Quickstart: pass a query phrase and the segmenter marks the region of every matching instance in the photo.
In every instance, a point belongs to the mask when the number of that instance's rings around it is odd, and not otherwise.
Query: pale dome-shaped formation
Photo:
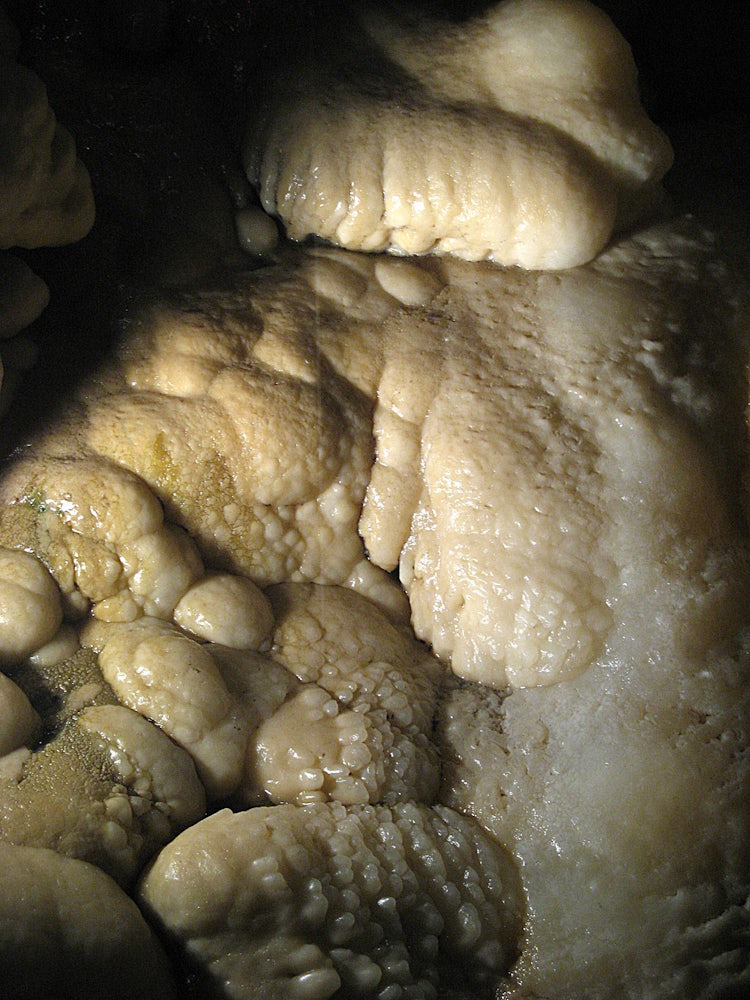
[[[186,591],[174,609],[174,621],[182,628],[201,639],[238,649],[259,649],[268,645],[269,637],[273,622],[272,612],[264,593],[247,578],[224,574],[213,574],[204,577]]]
[[[36,556],[30,553],[0,546],[0,669],[24,659],[38,650],[51,640],[62,623],[63,615],[60,592],[52,576]]]
[[[48,362],[44,413],[22,411],[0,469],[0,549],[28,570],[29,581],[0,590],[24,641],[14,641],[0,676],[0,863],[20,915],[5,922],[0,885],[0,966],[22,937],[21,970],[39,996],[98,996],[78,958],[90,917],[13,851],[43,848],[97,866],[128,890],[167,947],[177,995],[323,1000],[721,1000],[744,996],[750,986],[750,538],[747,531],[748,255],[698,213],[650,220],[670,156],[663,136],[642,116],[632,60],[622,40],[598,11],[580,0],[509,0],[445,21],[418,14],[403,3],[270,3],[243,5],[254,26],[222,53],[208,37],[232,3],[202,6],[209,32],[187,51],[183,36],[158,44],[137,66],[109,65],[106,4],[95,41],[74,3],[56,60],[35,64],[68,74],[91,116],[83,130],[99,192],[114,191],[96,244],[83,243],[73,256],[92,269],[70,286],[78,344],[98,344],[88,372]],[[220,68],[258,67],[259,87],[234,104],[216,92],[232,125],[252,125],[264,156],[267,207],[292,211],[293,237],[351,238],[360,251],[284,240],[262,216],[189,77],[203,68],[207,85],[221,89]],[[114,936],[143,949],[151,992],[171,989],[153,967],[147,943],[114,918]],[[93,887],[102,923],[120,911],[106,888]],[[33,950],[61,941],[49,963],[27,972]],[[116,980],[139,998],[141,967]],[[85,955],[106,979],[111,951]],[[225,245],[234,210],[243,250]],[[146,1],[114,6],[125,16],[146,10]]]
[[[233,813],[225,809],[195,826],[162,852],[139,885],[139,901],[197,968],[204,987],[235,999],[322,1000],[347,993],[363,998],[390,996],[434,998],[442,976],[484,991],[499,972],[508,967],[516,949],[521,904],[514,873],[507,858],[473,821],[440,806],[350,807],[335,804],[300,807],[280,806]]]
[[[468,21],[456,23],[390,5],[359,3],[313,5],[307,15],[292,4],[282,7],[264,44],[267,51],[258,71],[259,96],[251,109],[243,152],[247,172],[268,212],[279,217],[293,240],[315,235],[352,250],[454,256],[533,268],[565,268],[589,261],[606,245],[613,233],[652,211],[659,202],[658,182],[671,164],[671,149],[665,136],[649,121],[640,104],[635,66],[628,46],[605,15],[585,0],[504,0]]]

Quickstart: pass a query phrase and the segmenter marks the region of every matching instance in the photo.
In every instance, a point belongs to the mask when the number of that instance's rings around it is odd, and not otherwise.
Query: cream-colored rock
[[[239,650],[225,646],[212,644],[207,646],[230,692],[239,703],[246,722],[247,733],[253,733],[263,721],[270,717],[290,696],[299,690],[300,684],[294,674],[281,664],[271,659],[267,654],[249,650]],[[245,776],[248,789],[252,786],[252,780]]]
[[[4,994],[14,1000],[151,1000],[155,995],[166,1000],[177,996],[165,954],[134,902],[104,873],[93,866],[46,849],[17,847],[0,844],[0,978]]]
[[[263,584],[289,578],[344,579],[364,556],[355,529],[359,500],[364,490],[369,441],[366,421],[367,405],[311,353],[307,330],[278,330],[274,322],[246,325],[242,335],[230,326],[209,336],[199,318],[189,323],[170,315],[157,316],[138,347],[134,341],[125,362],[132,391],[109,399],[109,416],[99,415],[89,423],[88,436],[92,447],[137,471],[164,499],[167,511],[189,530],[205,551],[220,548],[229,567]],[[121,434],[122,423],[139,427],[136,436]],[[337,503],[327,503],[331,492],[337,497]]]
[[[39,317],[49,301],[49,288],[23,260],[4,251],[13,246],[25,247],[54,246],[78,240],[90,230],[94,219],[94,202],[88,173],[76,154],[74,139],[57,121],[47,101],[46,89],[34,72],[16,62],[20,40],[13,24],[0,10],[0,205],[0,420],[4,416],[25,373],[36,360],[34,345],[22,338],[8,341]]]
[[[687,580],[700,580],[712,556],[744,544],[736,529],[741,497],[735,474],[742,460],[738,440],[726,431],[741,388],[732,372],[743,334],[742,292],[729,270],[717,262],[710,238],[686,222],[651,229],[603,254],[594,265],[557,275],[482,270],[458,264],[443,265],[450,282],[427,316],[392,316],[383,337],[385,358],[375,415],[376,457],[360,525],[369,552],[388,569],[397,563],[410,600],[414,627],[461,676],[497,686],[547,684],[578,674],[602,652],[615,622],[614,610],[632,571],[632,554],[616,543],[616,526],[626,522],[652,539],[651,558],[672,561],[683,551]],[[709,303],[715,296],[727,304],[720,317]]]
[[[0,54],[0,248],[51,246],[78,240],[88,232],[94,220],[94,205],[88,173],[76,154],[74,139],[57,121],[47,101],[46,89],[35,73],[15,61],[13,54]]]
[[[83,730],[96,737],[109,755],[118,777],[131,793],[131,808],[138,809],[138,799],[143,800],[163,812],[175,830],[191,825],[205,815],[205,792],[198,778],[190,756],[169,738],[161,729],[147,721],[139,714],[119,705],[102,705],[85,708],[79,716],[79,724]]]
[[[75,619],[92,604],[95,616],[105,620],[128,621],[145,615],[170,619],[179,600],[205,570],[194,543],[181,528],[164,522],[162,507],[146,484],[127,470],[89,457],[56,457],[47,462],[22,464],[0,489],[11,492],[20,529],[30,546],[43,555],[61,590],[67,615]]]
[[[381,801],[383,796],[384,755],[380,734],[366,715],[340,709],[338,702],[318,685],[303,685],[260,725],[250,740],[248,770],[252,780],[251,790],[260,788],[272,802],[304,805],[317,802],[336,801],[349,805]]]
[[[55,547],[48,560],[66,595],[77,590],[98,603],[97,615],[119,621],[137,617],[154,595],[137,593],[127,578],[124,547],[161,528],[163,504],[168,520],[185,528],[211,565],[245,575],[260,585],[289,580],[344,584],[358,588],[403,617],[404,596],[388,577],[368,561],[356,527],[372,458],[371,401],[335,370],[313,343],[315,305],[295,270],[282,267],[277,281],[258,285],[257,313],[251,319],[242,292],[228,293],[223,326],[201,310],[200,297],[184,296],[182,313],[174,310],[142,315],[109,374],[86,383],[67,423],[50,430],[33,457],[23,457],[4,479],[0,494],[16,511],[24,505],[33,547]],[[56,456],[81,453],[81,418],[87,446],[76,460]],[[279,291],[283,290],[285,319],[278,321]],[[90,571],[82,582],[82,565]],[[54,459],[40,461],[45,451]]]
[[[48,104],[45,87],[34,72],[16,62],[21,40],[12,22],[0,10],[0,420],[4,415],[23,376],[36,359],[31,344],[23,339],[4,343],[34,321],[46,307],[50,296],[47,286],[18,256],[4,252],[10,247],[52,246],[78,240],[90,230],[94,217],[94,202],[88,173],[76,155],[74,140],[58,123]]]
[[[135,541],[119,548],[119,556],[127,579],[128,589],[134,600],[147,616],[170,618],[179,602],[189,588],[203,573],[203,564],[193,542],[183,530],[171,525],[164,524],[153,533],[143,535]]]
[[[273,627],[264,653],[209,642],[200,647],[201,655],[212,660],[234,702],[234,712],[246,741],[244,772],[231,800],[237,804],[294,803],[299,805],[335,801],[347,804],[384,803],[411,800],[433,803],[439,783],[439,763],[430,737],[444,669],[403,627],[396,626],[375,603],[347,588],[286,584],[268,589],[268,614]],[[132,626],[99,623],[84,630],[84,642],[106,653],[114,637],[129,643],[155,626],[140,622]],[[159,723],[169,730],[174,723],[167,705]],[[105,662],[105,673],[124,698],[124,690],[112,679]]]
[[[739,493],[731,484],[743,459],[728,413],[742,390],[733,380],[743,321],[740,288],[698,225],[681,219],[623,241],[586,267],[553,274],[455,262],[402,262],[332,251],[297,252],[221,296],[220,320],[212,317],[209,295],[181,297],[184,311],[145,312],[109,375],[82,387],[80,417],[72,410],[70,428],[43,436],[34,459],[22,455],[0,486],[9,530],[22,508],[50,533],[65,525],[77,532],[56,549],[65,555],[60,569],[34,529],[22,544],[43,553],[66,595],[91,576],[99,599],[122,598],[121,560],[108,561],[124,514],[88,502],[105,482],[152,513],[135,537],[161,526],[160,497],[170,520],[187,528],[205,558],[264,585],[287,580],[347,584],[398,610],[402,597],[373,562],[390,571],[399,565],[416,632],[462,676],[498,686],[548,684],[580,673],[602,650],[613,625],[612,610],[628,568],[626,557],[613,551],[611,530],[616,519],[641,517],[639,505],[619,506],[621,492],[649,496],[647,520],[663,556],[674,536],[684,538],[697,558],[685,568],[700,574],[701,554],[734,543]],[[70,462],[43,458],[84,435],[100,454],[72,464],[82,472],[60,478]],[[108,571],[97,569],[93,552],[71,560],[67,552],[84,544],[84,535],[111,541],[100,552]],[[97,611],[123,621],[140,613],[127,601]],[[105,527],[88,527],[80,518],[94,510]],[[235,400],[217,409],[217,383]],[[405,285],[425,303],[403,305]],[[325,458],[317,467],[311,456],[312,443]],[[39,505],[63,514],[49,519]],[[264,439],[274,443],[264,460]],[[717,316],[712,301],[726,302]]]
[[[326,606],[326,598],[312,597],[302,585],[288,585],[276,649],[266,654],[212,643],[198,644],[162,621],[143,618],[131,623],[91,622],[80,631],[84,646],[98,653],[103,674],[122,701],[154,722],[190,753],[211,798],[228,798],[243,806],[273,802],[304,804],[336,800],[344,803],[389,802],[410,798],[433,801],[439,781],[438,763],[428,735],[437,699],[437,665],[411,640],[398,635],[376,606],[348,590],[332,591],[327,619],[328,639],[321,633],[313,657],[320,661],[320,683],[300,681],[293,671],[300,659],[294,632],[307,632],[301,622],[306,604]],[[373,619],[372,632],[391,629],[401,656],[392,656],[394,664],[369,662],[365,646],[358,662],[343,652],[347,629],[366,628],[368,613]],[[421,699],[414,711],[403,708],[404,691]],[[399,674],[399,668],[417,673],[413,680]],[[342,631],[339,647],[331,633]]]
[[[241,803],[293,803],[299,805],[336,801],[348,805],[370,803],[391,803],[412,799],[429,802],[434,800],[439,781],[439,770],[432,746],[422,733],[401,734],[382,708],[345,707],[318,684],[291,684],[283,702],[265,715],[251,735],[248,744],[245,780],[237,800]]]
[[[10,678],[0,671],[0,758],[22,747],[30,746],[41,732],[41,719],[22,690]]]
[[[300,798],[276,796],[276,801],[315,802],[333,798],[346,804],[409,801],[433,802],[439,780],[439,763],[430,738],[442,679],[442,666],[425,648],[391,622],[376,605],[349,589],[285,584],[268,590],[276,623],[270,655],[288,668],[303,684],[316,686],[311,690],[305,688],[260,727],[254,738],[257,773],[267,775],[267,786],[274,784],[273,773],[288,787],[299,787]]]
[[[175,608],[174,620],[181,627],[199,638],[236,649],[260,649],[267,646],[273,623],[271,607],[262,591],[247,578],[228,574],[211,574],[201,579],[185,593]]]
[[[142,614],[120,558],[121,549],[176,523],[188,531],[211,569],[245,574],[261,585],[312,580],[392,595],[397,587],[385,571],[400,565],[418,631],[463,678],[445,701],[438,735],[444,769],[442,800],[471,814],[514,855],[528,909],[512,980],[500,984],[510,996],[634,998],[742,992],[747,976],[748,892],[746,722],[747,527],[739,482],[745,456],[746,303],[711,234],[695,222],[677,221],[612,242],[594,263],[550,274],[437,258],[404,259],[280,245],[264,270],[213,272],[201,290],[164,293],[165,305],[147,309],[136,294],[128,303],[126,337],[103,367],[59,405],[59,423],[40,430],[1,472],[0,541],[36,552],[59,582],[69,616],[97,611],[87,628],[104,647]],[[306,754],[327,753],[357,777],[370,766],[348,727],[304,727],[312,713],[332,705],[329,722],[361,708],[371,761],[384,708],[363,696],[358,672],[339,640],[317,676],[305,681],[257,651],[193,644],[183,662],[201,668],[208,709],[245,727],[238,767],[240,796],[252,733],[270,750],[266,784],[299,801],[299,792],[336,791],[338,775],[286,766],[294,727]],[[172,831],[157,808],[125,828],[124,788],[113,791],[110,755],[75,722],[39,752],[12,752],[0,768],[2,834],[90,858],[126,882]],[[326,904],[344,935],[363,897],[355,891],[340,911],[313,885],[301,953],[282,934],[245,965],[227,936],[209,931],[206,952],[234,983],[263,970],[264,956],[294,955],[279,990],[331,991],[349,974],[367,990],[383,972],[366,948],[355,958],[327,946]],[[616,226],[648,207],[656,145],[641,181],[617,149],[587,148],[620,192]],[[200,716],[203,690],[175,669],[163,691],[181,726]],[[66,710],[76,714],[111,692],[99,674],[72,683]],[[229,883],[220,858],[194,896],[210,910]],[[583,12],[606,73],[611,53],[588,8],[567,4],[554,9]],[[321,815],[386,817],[385,808],[318,804]],[[426,807],[400,800],[390,806],[416,834]],[[394,685],[382,706],[422,705],[421,691]],[[354,839],[335,842],[342,886],[350,875],[347,858],[361,856]],[[579,148],[602,131],[575,108]],[[581,76],[576,54],[563,44],[555,70]],[[168,905],[182,915],[180,890],[197,868],[190,857]],[[301,670],[314,642],[283,640]],[[423,59],[408,30],[398,60]],[[453,910],[462,905],[437,865],[434,872]],[[435,861],[428,839],[418,838],[412,856]],[[259,870],[276,851],[261,830]],[[498,902],[496,881],[479,877],[481,894]],[[140,698],[143,675],[137,673],[121,691]],[[513,74],[540,66],[520,50]],[[133,537],[124,534],[125,508],[135,513]],[[66,462],[86,473],[59,478]],[[418,970],[419,990],[429,995],[429,977]],[[249,809],[245,823],[259,823],[265,812]],[[400,873],[397,851],[384,862]],[[435,951],[428,932],[418,947]]]
[[[25,658],[46,644],[56,633],[62,621],[62,612],[60,594],[54,580],[44,565],[33,555],[24,551],[0,547],[0,667],[11,665]]]
[[[73,656],[79,648],[79,638],[75,629],[70,624],[64,623],[48,643],[38,649],[27,658],[30,663],[43,669],[51,667]]]
[[[518,991],[508,996],[619,998],[666,1000],[743,996],[750,985],[747,900],[750,887],[747,828],[750,777],[745,754],[750,737],[746,630],[749,587],[746,568],[729,560],[708,566],[705,578],[687,583],[676,566],[653,560],[654,537],[623,528],[619,540],[633,559],[607,648],[580,677],[546,688],[527,688],[505,695],[477,685],[460,686],[445,699],[438,734],[444,761],[443,800],[474,817],[517,857],[527,899],[526,946],[515,969]]]
[[[32,750],[18,750],[4,757],[0,775],[0,841],[20,846],[53,849],[61,854],[89,862],[104,870],[123,886],[129,886],[155,852],[187,824],[201,818],[205,811],[205,797],[189,755],[149,722],[117,704],[89,652],[81,651],[67,663],[57,664],[51,670],[35,667],[19,671],[15,677],[37,704],[45,727]]]
[[[307,17],[292,3],[276,17],[257,76],[260,96],[251,107],[244,149],[245,166],[266,210],[279,217],[294,240],[316,235],[349,249],[413,254],[436,253],[534,268],[564,268],[589,261],[604,247],[616,229],[653,210],[659,199],[657,184],[672,162],[668,140],[648,119],[640,105],[635,66],[628,46],[602,11],[581,0],[505,0],[467,22],[455,23],[371,3],[317,6]]]
[[[123,703],[153,721],[190,754],[209,797],[218,798],[231,794],[239,785],[242,773],[246,735],[238,708],[209,652],[199,644],[165,623],[147,617],[129,627],[120,628],[104,644],[98,658],[103,675]]]
[[[520,906],[514,873],[505,855],[473,822],[448,809],[413,806],[349,808],[336,804],[301,807],[275,806],[234,814],[225,809],[185,832],[160,855],[139,886],[139,899],[146,912],[159,921],[214,989],[220,984],[227,997],[324,1000],[341,990],[362,997],[389,995],[434,996],[442,976],[482,989],[507,968],[517,948]]]
[[[278,803],[306,804],[333,801],[350,804],[382,801],[386,776],[389,771],[382,720],[344,708],[322,687],[313,683],[302,684],[288,668],[263,654],[211,644],[206,646],[237,705],[237,713],[243,719],[246,744],[242,778],[231,800],[240,807]]]

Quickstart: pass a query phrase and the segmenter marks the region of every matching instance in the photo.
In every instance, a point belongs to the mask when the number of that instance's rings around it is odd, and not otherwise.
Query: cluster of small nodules
[[[208,573],[195,543],[185,530],[165,520],[160,501],[143,480],[122,468],[95,458],[70,460],[44,459],[14,468],[7,483],[9,495],[19,500],[16,506],[23,521],[22,543],[41,553],[59,590],[63,609],[56,612],[73,621],[89,614],[102,622],[129,623],[145,617],[173,620],[185,631],[199,639],[242,649],[259,649],[267,640],[272,624],[271,610],[261,591],[250,580],[227,573]],[[40,552],[39,539],[45,540]]]
[[[477,993],[507,969],[516,952],[519,904],[514,872],[501,849],[472,821],[448,809],[414,805],[348,807],[333,803],[300,808],[280,806],[231,814],[227,809],[192,827],[166,848],[140,886],[143,900],[157,919],[184,939],[197,961],[211,958],[212,973],[227,984],[230,996],[251,997],[270,995],[320,1000],[340,994],[383,1000],[423,999],[437,997],[443,967]],[[194,903],[203,898],[209,876],[213,885],[227,883],[220,909],[202,914]],[[223,908],[231,908],[231,922]]]
[[[294,802],[300,805],[333,800],[347,804],[360,804],[378,800],[382,795],[383,781],[382,738],[365,714],[340,709],[338,702],[322,688],[312,684],[304,685],[267,720],[259,726],[252,740],[251,765],[256,781],[274,802]]]
[[[348,589],[305,585],[282,585],[267,591],[276,617],[272,655],[302,682],[327,692],[336,711],[335,734],[329,723],[328,738],[333,743],[325,750],[327,781],[316,788],[330,791],[325,797],[352,804],[413,800],[432,802],[439,782],[439,766],[430,736],[442,668],[426,649],[397,627],[370,600]],[[282,720],[278,712],[261,733],[263,745],[260,756],[269,761],[268,746],[273,739],[282,753],[293,746],[295,753],[307,741],[299,736],[304,726],[287,724],[284,737],[270,730]],[[300,764],[289,755],[286,771]],[[285,801],[315,801],[290,796]],[[323,740],[316,745],[322,752]]]
[[[189,756],[162,731],[138,714],[121,705],[104,705],[85,708],[79,718],[79,725],[105,747],[119,782],[128,790],[128,804],[134,816],[142,816],[156,807],[156,820],[161,816],[168,827],[181,828],[197,821],[205,813],[205,792],[199,781]],[[117,813],[120,820],[122,796],[118,796]]]

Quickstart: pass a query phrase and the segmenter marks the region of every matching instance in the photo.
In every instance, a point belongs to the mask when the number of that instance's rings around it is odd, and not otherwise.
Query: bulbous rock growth
[[[15,385],[34,359],[34,347],[28,340],[17,336],[39,316],[49,302],[49,289],[24,260],[7,251],[11,247],[33,248],[73,242],[85,236],[93,224],[94,204],[88,172],[77,155],[73,138],[57,120],[47,101],[46,89],[37,75],[17,60],[20,39],[13,25],[0,9],[0,417],[5,412]]]
[[[688,934],[668,901],[676,891],[693,899],[690,919],[710,925],[706,947],[715,955],[741,941],[745,876],[735,832],[742,831],[748,773],[727,739],[712,743],[718,780],[702,790],[705,840],[665,832],[663,818],[686,810],[705,741],[698,719],[709,717],[744,746],[745,703],[730,695],[747,670],[740,637],[748,591],[737,441],[723,416],[743,399],[741,380],[732,364],[743,306],[740,288],[692,221],[679,219],[624,241],[589,266],[556,276],[486,267],[478,287],[475,264],[356,257],[330,249],[286,250],[284,260],[219,293],[235,352],[247,351],[232,317],[252,290],[256,312],[305,372],[299,332],[314,301],[315,367],[334,374],[343,391],[370,402],[375,460],[359,496],[360,528],[371,558],[389,569],[399,560],[415,626],[467,680],[446,694],[438,665],[409,639],[387,574],[356,581],[362,542],[352,533],[354,567],[345,562],[341,590],[324,581],[276,583],[203,568],[206,560],[263,567],[264,552],[221,544],[209,509],[210,534],[189,536],[165,518],[151,485],[123,463],[120,443],[147,420],[154,431],[183,397],[133,385],[125,397],[121,372],[149,369],[150,387],[160,383],[159,358],[174,372],[174,355],[139,349],[176,330],[150,309],[108,374],[84,385],[67,421],[48,431],[3,475],[2,539],[38,552],[61,589],[59,605],[98,660],[111,697],[157,723],[192,761],[208,798],[237,808],[344,809],[341,815],[441,801],[472,815],[520,863],[529,910],[516,976],[540,991],[565,972],[568,982],[605,983],[622,962],[633,970],[631,995],[669,972],[684,982],[690,951],[665,945],[661,932]],[[621,759],[623,788],[635,789],[638,762],[647,751],[665,773],[683,776],[633,840],[599,829],[607,760]],[[580,871],[589,882],[607,872],[616,960],[586,906],[572,902],[564,922],[586,946],[569,966],[554,946],[556,884],[578,899]],[[634,873],[654,874],[641,860],[668,855],[680,842],[680,870],[666,862],[650,903],[659,920],[646,926],[649,962],[622,947],[632,901],[643,896]],[[326,996],[363,962],[339,958],[334,946],[283,975],[312,976]],[[214,379],[227,353],[227,333],[200,323],[188,355]],[[182,460],[183,440],[161,437],[161,467],[171,469],[170,517],[183,517],[179,498],[193,472]],[[201,963],[226,952],[221,920],[194,948],[192,928],[172,930]],[[111,395],[129,401],[115,457],[106,453]],[[497,688],[497,709],[462,708],[478,679]],[[175,572],[137,575],[134,551],[160,552]],[[236,478],[221,503],[250,510],[246,479]],[[565,762],[567,797],[554,794],[542,777]],[[76,835],[69,850],[88,859],[100,835]],[[716,811],[737,819],[718,837],[707,817]],[[649,720],[642,739],[626,720],[626,707]],[[596,705],[599,737],[579,722]],[[114,742],[82,715],[86,736]],[[235,968],[221,975],[244,984],[250,974]],[[606,794],[608,816],[630,828]],[[266,338],[263,325],[246,334],[253,345]],[[586,739],[586,753],[571,750],[574,733]],[[436,709],[442,720],[435,746],[431,720]],[[196,325],[196,298],[190,293],[188,317]],[[174,779],[159,797],[175,802]],[[259,945],[249,930],[242,955]],[[630,792],[619,797],[624,811],[633,809]],[[367,593],[374,578],[381,611]],[[197,503],[184,516],[201,524]],[[507,938],[505,955],[521,945]]]
[[[294,5],[282,7],[263,43],[272,51],[257,80],[259,98],[251,110],[244,147],[245,168],[267,211],[279,217],[291,237],[300,241],[313,234],[350,249],[411,255],[429,253],[534,268],[559,269],[587,262],[603,248],[613,234],[653,211],[659,200],[658,183],[671,164],[669,141],[649,120],[640,105],[636,70],[629,48],[606,16],[591,4],[566,0],[507,0],[457,24],[372,3],[349,3],[313,6],[307,15]]]
[[[407,804],[346,808],[335,804],[254,809],[237,815],[223,810],[193,828],[161,854],[140,885],[140,897],[148,913],[155,915],[228,997],[332,997],[339,991],[368,996],[436,997],[441,965],[467,968],[469,982],[482,991],[508,964],[513,951],[519,910],[514,874],[506,857],[473,821],[441,807],[429,808]]]
[[[267,208],[279,214],[296,240],[310,234],[385,256],[275,243],[246,216],[239,234],[268,254],[265,268],[199,266],[182,283],[131,295],[122,341],[4,467],[0,483],[0,805],[0,979],[33,995],[107,996],[122,981],[120,939],[137,950],[128,996],[172,991],[165,963],[133,900],[207,996],[438,998],[446,994],[681,1000],[741,992],[748,980],[748,555],[743,443],[748,292],[708,232],[692,219],[643,222],[658,204],[669,147],[641,113],[629,51],[600,13],[576,0],[511,0],[460,26],[360,3],[345,47],[328,19],[312,25],[320,62],[304,68],[317,102],[313,108],[283,66],[307,39],[308,20],[281,40],[249,125],[245,161]],[[87,900],[105,898],[114,915],[106,927],[58,889],[68,871]],[[48,964],[31,961],[48,931],[65,942]],[[468,134],[478,154],[468,165],[460,152]],[[486,183],[501,213],[476,194]],[[20,898],[27,919],[11,921]],[[437,186],[426,192],[422,163]]]

